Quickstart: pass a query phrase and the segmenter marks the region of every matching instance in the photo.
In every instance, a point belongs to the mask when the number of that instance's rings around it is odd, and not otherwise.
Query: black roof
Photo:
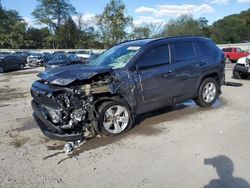
[[[178,40],[187,39],[192,40],[196,39],[197,41],[197,39],[204,40],[211,40],[211,39],[199,36],[193,35],[184,35],[180,36],[169,37],[159,38],[153,38],[139,39],[127,41],[122,42],[117,44],[117,45],[124,44],[129,45],[133,45],[144,46],[150,43],[163,40],[173,40],[177,39]]]

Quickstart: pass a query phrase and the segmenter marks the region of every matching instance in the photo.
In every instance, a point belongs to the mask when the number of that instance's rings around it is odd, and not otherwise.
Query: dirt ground
[[[250,176],[250,80],[231,80],[232,65],[228,65],[226,69],[227,81],[235,81],[243,83],[243,87],[233,87],[223,86],[223,94],[213,107],[205,109],[196,106],[191,100],[171,108],[167,108],[154,112],[139,117],[137,125],[129,132],[121,136],[109,138],[94,138],[82,145],[72,156],[68,156],[63,152],[64,142],[50,140],[43,136],[33,119],[30,103],[31,99],[29,91],[32,82],[37,79],[36,75],[44,69],[41,68],[5,73],[0,76],[0,187],[105,187],[168,187],[172,188],[223,187],[250,188]]]

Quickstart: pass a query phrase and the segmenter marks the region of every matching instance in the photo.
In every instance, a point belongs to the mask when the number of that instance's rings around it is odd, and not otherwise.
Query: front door
[[[175,79],[175,72],[171,64],[170,47],[169,45],[163,45],[157,46],[152,48],[148,50],[140,57],[136,63],[137,71],[138,82],[137,99],[137,107],[138,105],[137,112],[138,114],[157,109],[164,106],[171,104],[173,95],[175,91],[174,87]]]

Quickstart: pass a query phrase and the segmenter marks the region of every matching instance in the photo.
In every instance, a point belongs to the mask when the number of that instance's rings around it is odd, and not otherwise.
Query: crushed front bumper
[[[69,141],[74,141],[81,140],[84,138],[83,134],[68,134],[62,131],[61,129],[54,125],[48,120],[47,119],[46,115],[45,115],[39,105],[33,100],[31,103],[32,107],[34,111],[33,116],[44,135],[52,139],[58,140]]]

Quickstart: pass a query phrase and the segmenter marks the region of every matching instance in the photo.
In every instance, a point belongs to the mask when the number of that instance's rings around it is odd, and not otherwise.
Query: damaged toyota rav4
[[[118,44],[105,52],[95,60],[86,65],[71,65],[46,71],[39,74],[40,80],[34,82],[31,89],[31,93],[33,98],[32,105],[34,112],[33,116],[43,133],[50,138],[55,139],[69,141],[77,141],[97,134],[107,136],[120,134],[130,129],[138,115],[167,106],[182,102],[188,99],[194,99],[199,106],[206,107],[211,106],[216,100],[221,93],[221,87],[224,82],[225,75],[224,70],[225,66],[223,53],[210,39],[192,36],[183,36],[181,37],[176,37],[156,39],[146,39],[130,41]]]

